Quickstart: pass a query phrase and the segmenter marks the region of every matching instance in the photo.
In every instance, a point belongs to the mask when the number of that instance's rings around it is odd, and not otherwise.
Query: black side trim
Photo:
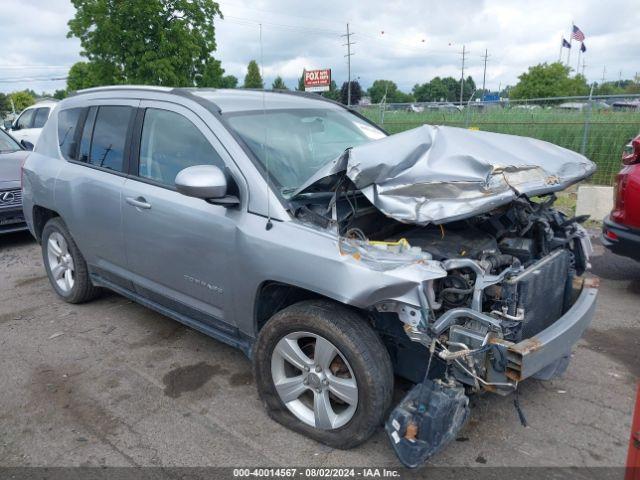
[[[91,279],[94,285],[107,288],[144,306],[194,329],[226,344],[232,346],[241,350],[247,357],[251,358],[251,352],[254,340],[239,333],[236,335],[231,334],[213,325],[207,324],[175,311],[156,302],[146,298],[130,290],[121,287],[103,278],[96,274],[91,274]],[[223,323],[217,321],[217,325]],[[229,325],[225,328],[229,331]]]

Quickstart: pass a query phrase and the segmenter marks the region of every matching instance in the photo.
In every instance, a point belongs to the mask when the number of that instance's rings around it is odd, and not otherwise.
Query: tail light
[[[613,220],[620,223],[624,223],[626,189],[628,182],[628,175],[624,170],[618,174],[616,178],[616,182],[614,186],[614,206],[611,215]]]
[[[624,148],[622,156],[622,160],[623,164],[627,165],[631,165],[640,162],[640,135],[635,138]]]

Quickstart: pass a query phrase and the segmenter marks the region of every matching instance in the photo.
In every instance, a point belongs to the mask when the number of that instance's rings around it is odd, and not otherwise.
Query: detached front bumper
[[[518,382],[537,374],[554,363],[559,362],[569,354],[572,346],[579,340],[592,321],[595,310],[599,281],[597,277],[589,277],[584,280],[581,290],[571,308],[567,311],[555,322],[534,336],[517,343],[500,340],[492,341],[504,352],[505,362],[491,362],[488,371],[488,382]],[[504,370],[495,367],[503,364]]]

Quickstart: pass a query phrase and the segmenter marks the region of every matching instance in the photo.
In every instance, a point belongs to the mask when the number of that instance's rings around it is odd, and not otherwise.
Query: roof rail
[[[155,86],[149,85],[111,85],[107,86],[92,87],[71,92],[70,96],[88,93],[94,93],[104,91],[133,90],[140,90],[170,92],[174,87]]]

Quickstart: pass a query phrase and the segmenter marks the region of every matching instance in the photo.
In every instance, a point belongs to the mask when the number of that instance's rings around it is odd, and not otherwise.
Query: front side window
[[[229,125],[243,140],[265,169],[268,167],[269,175],[279,186],[282,194],[286,197],[292,193],[325,164],[335,159],[347,149],[386,136],[383,132],[355,115],[346,111],[327,109],[284,109],[230,113],[226,115]]]
[[[32,121],[35,110],[31,109],[23,112],[18,119],[16,123],[17,129],[31,128]]]
[[[60,149],[64,158],[68,160],[75,159],[76,147],[76,139],[75,139],[78,122],[82,109],[80,108],[73,108],[60,111],[58,115],[58,141]]]
[[[43,128],[47,120],[49,115],[50,109],[49,107],[37,108],[36,111],[32,129],[33,128]]]
[[[126,106],[100,106],[97,110],[93,132],[88,162],[93,165],[112,170],[122,172],[123,166],[125,146],[130,119],[133,111],[132,107]]]
[[[176,175],[185,168],[197,165],[215,165],[224,170],[224,163],[211,144],[191,121],[177,113],[160,109],[148,108],[145,113],[140,147],[139,166],[139,176],[149,179],[168,186],[174,186]]]

